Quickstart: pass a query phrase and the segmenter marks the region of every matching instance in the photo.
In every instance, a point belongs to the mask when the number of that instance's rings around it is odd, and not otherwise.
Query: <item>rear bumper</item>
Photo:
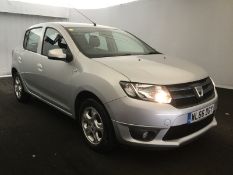
[[[170,105],[166,104],[161,104],[137,100],[126,97],[113,101],[107,104],[106,105],[112,119],[115,131],[117,138],[121,143],[141,146],[152,147],[177,147],[181,145],[189,142],[203,134],[211,128],[217,125],[217,122],[214,116],[207,124],[195,131],[189,134],[176,139],[164,139],[169,130],[173,127],[177,127],[182,126],[187,124],[188,113],[190,113],[209,106],[214,104],[216,111],[217,107],[217,101],[218,97],[215,91],[215,97],[209,101],[205,103],[195,106],[188,108],[182,109],[178,109]],[[142,141],[133,137],[129,129],[133,127],[134,128],[152,131],[156,133],[155,137],[151,140],[147,141]],[[199,120],[201,121],[205,119]]]

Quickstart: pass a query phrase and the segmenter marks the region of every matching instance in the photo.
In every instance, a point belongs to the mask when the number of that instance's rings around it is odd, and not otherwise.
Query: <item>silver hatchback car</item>
[[[70,23],[45,23],[32,26],[26,31],[23,46],[15,49],[12,53],[13,57],[12,64],[12,74],[14,81],[15,94],[19,102],[27,102],[31,95],[56,108],[71,117],[78,120],[85,140],[90,147],[96,150],[110,150],[116,142],[151,147],[177,147],[192,140],[201,135],[211,128],[218,125],[214,116],[217,106],[217,95],[213,81],[203,69],[186,61],[164,55],[158,52],[140,39],[129,33],[115,28],[97,25]]]

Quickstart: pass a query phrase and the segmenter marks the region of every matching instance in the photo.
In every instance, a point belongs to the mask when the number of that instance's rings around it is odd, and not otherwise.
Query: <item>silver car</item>
[[[88,24],[66,23],[45,23],[32,26],[26,31],[22,48],[17,48],[13,51],[12,72],[14,83],[15,94],[19,102],[27,102],[31,95],[63,112],[69,116],[78,120],[85,140],[89,146],[95,150],[103,151],[112,149],[116,143],[121,143],[151,147],[177,147],[192,140],[201,135],[211,128],[218,125],[214,116],[217,106],[217,95],[213,81],[203,69],[186,61],[171,57],[160,53],[135,36],[119,29],[100,25],[95,26]]]

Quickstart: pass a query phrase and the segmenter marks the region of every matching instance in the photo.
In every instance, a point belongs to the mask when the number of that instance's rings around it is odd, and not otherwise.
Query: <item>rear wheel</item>
[[[19,75],[17,74],[13,75],[13,76],[14,92],[16,97],[18,101],[23,103],[28,102],[28,101],[30,97],[30,95],[26,92],[25,91],[23,85],[23,83]]]
[[[113,127],[109,116],[104,107],[100,102],[95,99],[91,98],[88,98],[82,103],[79,112],[79,121],[82,131],[83,136],[86,142],[90,147],[96,151],[99,151],[104,152],[112,150],[115,144],[115,140]]]

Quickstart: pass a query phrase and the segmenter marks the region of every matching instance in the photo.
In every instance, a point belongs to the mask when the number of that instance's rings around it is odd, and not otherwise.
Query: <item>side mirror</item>
[[[68,52],[70,53],[65,54],[62,49],[58,48],[59,49],[53,49],[48,51],[48,58],[52,60],[58,60],[62,61],[71,62],[73,59],[73,57],[68,48]]]

